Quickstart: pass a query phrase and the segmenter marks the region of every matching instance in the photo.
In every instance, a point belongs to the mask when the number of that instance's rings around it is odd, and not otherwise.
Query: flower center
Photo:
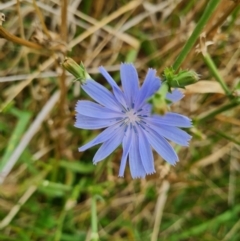
[[[127,118],[129,119],[127,121],[131,123],[135,122],[140,120],[138,116],[137,115],[136,111],[133,109],[130,110],[125,113]]]

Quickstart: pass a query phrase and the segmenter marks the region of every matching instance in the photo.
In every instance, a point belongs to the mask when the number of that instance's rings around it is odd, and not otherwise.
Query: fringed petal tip
[[[76,113],[78,113],[78,109],[77,111],[78,107],[79,103],[80,105],[80,100],[78,100],[75,105],[75,108],[74,109]]]
[[[178,145],[185,147],[189,147],[189,144],[192,138],[192,136],[189,136],[188,139],[185,140],[185,143],[181,144]]]
[[[186,148],[187,147],[189,147],[190,142],[192,138],[192,136],[190,136],[187,142]]]
[[[79,153],[80,152],[83,152],[92,147],[96,145],[98,145],[91,141],[78,148]]]
[[[193,127],[193,120],[190,118],[186,116],[183,117],[187,118],[185,119],[189,121],[189,125],[185,128],[189,128]]]
[[[161,158],[171,166],[174,166],[175,167],[179,161],[179,160],[178,156],[177,159],[169,161],[165,159],[163,157]]]
[[[179,145],[182,146],[189,146],[189,144],[192,138],[191,134],[190,136],[186,131],[187,137],[185,141],[185,145]]]
[[[148,67],[148,71],[153,71],[156,76],[157,71],[155,70],[157,69],[154,69],[150,67],[149,69]],[[159,78],[157,76],[154,77]]]
[[[145,175],[141,175],[143,176],[135,176],[131,178],[133,179],[143,179],[147,176]]]
[[[138,176],[134,177],[132,176],[133,179],[141,179],[146,178],[146,176],[152,175],[156,173],[155,169],[154,171],[150,173],[146,173],[146,175]],[[119,174],[118,177],[120,178],[124,178],[124,175]]]
[[[174,162],[170,163],[168,161],[169,164],[175,167],[176,165],[179,161],[179,159],[175,160]]]
[[[129,62],[121,62],[121,66],[124,65],[133,66],[136,70],[136,68],[133,63]]]
[[[179,146],[185,147],[189,147],[190,140],[189,140],[184,144],[186,145],[181,145]]]
[[[147,173],[145,174],[148,175],[152,175],[156,173],[155,169],[153,172]]]

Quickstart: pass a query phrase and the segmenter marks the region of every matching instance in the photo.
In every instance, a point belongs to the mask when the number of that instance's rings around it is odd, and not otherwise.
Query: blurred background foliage
[[[66,55],[78,62],[82,61],[93,78],[101,84],[106,85],[104,78],[98,74],[98,66],[103,65],[119,84],[119,67],[121,62],[134,62],[142,82],[149,67],[156,68],[160,77],[164,69],[172,65],[206,8],[208,0],[118,0],[100,1],[88,0],[15,0],[7,1],[1,0],[0,10],[6,17],[0,28],[0,166],[1,173],[0,200],[0,241],[43,241],[131,240],[172,241],[187,240],[191,241],[240,240],[240,188],[240,165],[239,161],[240,139],[239,77],[240,69],[240,30],[239,1],[220,0],[216,9],[204,28],[200,37],[181,66],[182,69],[192,69],[200,75],[201,81],[184,89],[185,98],[172,107],[172,111],[189,116],[195,124],[189,131],[193,137],[188,149],[175,146],[181,161],[174,167],[170,166],[155,154],[155,167],[157,172],[143,180],[132,180],[128,168],[124,178],[118,178],[118,169],[122,152],[120,147],[110,157],[95,166],[91,163],[98,146],[83,153],[78,152],[77,148],[97,135],[99,131],[78,130],[74,126],[74,108],[77,100],[90,98],[80,91],[79,83],[72,83],[73,77],[64,72],[60,64]],[[231,99],[226,93],[224,86],[232,93]]]

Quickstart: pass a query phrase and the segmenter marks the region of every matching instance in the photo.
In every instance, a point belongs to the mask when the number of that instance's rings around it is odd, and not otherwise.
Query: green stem
[[[169,91],[169,86],[167,82],[165,81],[164,81],[161,86],[160,88],[155,94],[152,98],[152,103],[155,109],[157,109],[161,115],[164,115],[168,109],[168,106],[166,100],[166,96]]]
[[[224,81],[219,73],[219,72],[216,67],[214,62],[213,61],[211,57],[208,53],[207,53],[203,54],[203,56],[204,60],[207,65],[209,69],[212,74],[222,87],[222,88],[225,92],[227,96],[231,99],[233,98],[231,91],[230,91]]]
[[[92,197],[91,212],[91,241],[98,241],[99,239],[98,230],[97,219],[97,215],[96,200],[96,196],[94,196]]]
[[[78,184],[74,187],[72,192],[69,198],[66,200],[64,208],[61,213],[59,218],[58,219],[58,223],[57,228],[55,232],[55,237],[54,241],[60,241],[62,237],[62,232],[65,219],[69,211],[72,210],[75,204],[76,202],[77,204],[77,200],[80,196],[81,191],[83,188],[85,184],[86,179],[81,179]]]
[[[157,93],[161,96],[161,98],[165,99],[166,96],[169,91],[169,86],[167,82],[165,81],[164,81],[161,86]]]
[[[238,98],[234,100],[230,103],[214,110],[204,116],[199,118],[197,121],[197,123],[203,123],[208,120],[225,111],[235,107],[236,105],[237,107],[240,103],[240,98]]]
[[[225,133],[215,129],[209,129],[213,131],[217,134],[230,141],[240,146],[240,141],[236,140],[236,137],[235,136],[233,137],[225,134]]]
[[[178,69],[196,42],[204,27],[210,18],[212,14],[216,8],[220,1],[221,0],[211,0],[208,4],[202,16],[196,26],[190,37],[184,46],[182,50],[173,64],[173,69],[176,70]]]
[[[57,229],[55,233],[55,237],[54,241],[58,241],[61,240],[62,232],[63,224],[67,213],[66,210],[63,210],[60,215],[58,219]]]

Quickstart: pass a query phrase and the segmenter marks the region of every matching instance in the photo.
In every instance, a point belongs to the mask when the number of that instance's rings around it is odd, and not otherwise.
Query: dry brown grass
[[[98,74],[97,66],[103,65],[119,81],[118,71],[121,62],[134,62],[141,80],[145,75],[148,67],[156,68],[160,76],[165,67],[171,66],[195,27],[208,1],[169,0],[161,1],[134,0],[130,1],[54,0],[1,1],[0,11],[5,14],[5,21],[0,28],[0,156],[8,155],[7,162],[3,162],[4,171],[1,175],[3,181],[5,175],[9,174],[0,188],[0,240],[50,240],[91,240],[91,198],[95,195],[100,195],[103,200],[97,200],[98,228],[99,240],[195,240],[240,240],[239,207],[237,201],[240,196],[238,188],[240,167],[239,162],[239,152],[240,132],[238,103],[232,106],[220,85],[213,77],[202,56],[202,51],[207,51],[215,63],[219,73],[229,88],[234,91],[235,99],[239,98],[239,79],[240,31],[239,2],[221,0],[217,9],[203,31],[202,42],[198,42],[180,67],[184,69],[194,69],[201,77],[201,81],[184,90],[186,97],[173,107],[173,111],[192,117],[195,124],[191,131],[193,138],[189,148],[178,148],[180,161],[176,167],[171,167],[157,156],[155,160],[156,174],[144,180],[132,180],[128,170],[124,179],[117,177],[121,152],[119,148],[108,160],[92,167],[92,159],[95,149],[82,153],[77,152],[78,146],[95,136],[99,132],[81,131],[74,128],[74,106],[78,99],[88,97],[81,93],[78,83],[72,84],[73,78],[62,69],[60,64],[65,56],[70,56],[78,62],[82,61],[90,73],[99,83],[106,84]],[[224,110],[201,121],[205,117],[217,109]]]

